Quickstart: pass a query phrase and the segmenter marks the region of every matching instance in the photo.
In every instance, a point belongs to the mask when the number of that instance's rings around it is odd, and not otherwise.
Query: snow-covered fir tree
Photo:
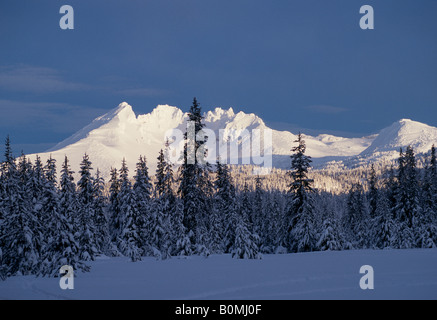
[[[36,156],[35,163],[30,173],[30,177],[28,191],[28,195],[31,200],[31,207],[32,215],[35,216],[37,221],[43,221],[44,201],[44,193],[41,191],[45,189],[46,183],[46,177],[44,171],[44,166],[39,156]],[[43,241],[43,237],[40,239],[34,239],[36,249],[39,253],[42,251]]]
[[[239,259],[260,259],[261,255],[259,251],[259,237],[251,232],[249,222],[244,210],[241,210],[236,214],[235,239],[234,243],[232,247],[232,257]]]
[[[168,160],[168,154],[166,157],[166,153],[162,148],[159,153],[156,173],[156,180],[155,185],[156,197],[174,198],[174,195],[172,187],[174,182],[173,171],[172,164]]]
[[[43,256],[43,262],[39,274],[43,276],[59,276],[59,270],[61,266],[66,265],[72,266],[74,270],[89,271],[90,267],[80,260],[80,251],[78,242],[75,236],[75,229],[74,216],[77,210],[77,201],[74,181],[67,157],[65,157],[62,167],[61,172],[59,196],[59,210],[51,218],[51,222],[50,227],[53,231],[53,235],[48,243]]]
[[[118,196],[118,200],[120,208],[120,214],[121,218],[120,222],[121,226],[121,232],[118,240],[119,244],[120,252],[124,255],[130,258],[132,262],[140,261],[143,252],[142,247],[141,231],[142,229],[140,213],[138,209],[136,195],[132,188],[132,186],[128,176],[128,170],[125,159],[123,159],[122,166],[120,173],[120,183],[121,181],[120,190]]]
[[[4,192],[2,202],[2,207],[3,218],[0,242],[2,245],[2,278],[7,276],[35,274],[38,271],[40,262],[39,253],[36,249],[34,243],[34,237],[39,238],[38,229],[34,227],[40,224],[31,213],[29,200],[26,195],[25,185],[14,160],[7,149],[6,154],[6,160],[3,164],[3,184]]]
[[[160,254],[159,258],[165,259],[170,257],[175,250],[176,244],[183,229],[181,225],[182,220],[180,220],[182,211],[176,214],[176,211],[182,209],[178,203],[173,191],[173,185],[174,181],[172,164],[168,159],[168,152],[169,144],[167,140],[165,152],[162,148],[159,153],[156,173],[155,192],[155,198],[153,212],[153,230],[155,247],[159,248]],[[164,234],[159,235],[159,228],[164,229]]]
[[[164,259],[168,259],[170,256],[171,245],[170,244],[169,215],[168,217],[165,213],[165,203],[159,198],[153,201],[151,205],[150,238],[149,236],[150,246],[152,250],[152,254],[159,260]]]
[[[371,232],[367,233],[371,236],[370,242],[373,248],[385,249],[389,249],[396,248],[396,244],[395,240],[397,231],[397,224],[395,220],[391,209],[390,208],[390,199],[389,194],[390,190],[386,188],[378,191],[380,194],[378,197],[376,209],[374,217],[370,220],[369,224],[371,227]]]
[[[195,253],[206,257],[210,255],[209,245],[211,242],[210,235],[210,221],[209,217],[213,211],[212,207],[214,202],[213,198],[215,190],[213,180],[212,182],[213,171],[212,166],[207,162],[203,164],[203,165],[199,178],[199,188],[203,197],[203,201],[202,202],[203,208],[200,213],[197,217],[197,225]]]
[[[22,155],[18,160],[18,170],[20,178],[20,187],[24,193],[25,201],[27,204],[30,218],[30,228],[33,232],[34,236],[32,239],[34,250],[39,253],[39,258],[41,255],[47,242],[47,238],[50,230],[48,227],[49,221],[48,222],[49,215],[44,215],[43,213],[51,208],[54,199],[49,196],[47,200],[47,181],[44,168],[41,163],[41,173],[42,177],[39,185],[33,185],[34,169],[30,161],[26,159],[26,155]],[[34,190],[37,186],[38,190]]]
[[[151,236],[153,220],[152,196],[152,186],[148,171],[147,162],[145,157],[140,156],[139,160],[136,165],[136,173],[134,177],[133,193],[136,200],[137,208],[138,214],[137,212],[136,225],[138,226],[139,246],[143,251],[143,253],[149,255],[153,254],[151,240]]]
[[[265,193],[262,186],[262,178],[258,175],[255,179],[255,190],[254,205],[252,213],[253,232],[258,235],[263,240],[262,230],[262,226],[265,215],[265,207],[264,205],[265,201],[264,197]]]
[[[183,222],[184,213],[183,206],[183,201],[177,198],[173,215],[173,221],[172,225],[173,233],[173,237],[172,244],[173,242],[173,247],[171,251],[172,255],[181,257],[187,256],[191,256],[193,253],[192,248],[192,244],[190,239],[192,236],[186,229]]]
[[[280,195],[276,192],[271,193],[267,204],[269,209],[266,210],[264,219],[262,219],[261,230],[262,237],[263,238],[259,239],[262,245],[261,250],[262,253],[274,253],[279,247],[283,247],[285,245],[284,240],[285,235],[284,224],[284,215],[283,208],[280,202]]]
[[[93,180],[93,195],[94,203],[93,201],[94,214],[95,236],[96,240],[97,250],[100,253],[108,253],[111,249],[110,237],[109,232],[109,224],[106,209],[106,198],[104,192],[105,186],[105,182],[103,178],[99,169],[97,169],[95,176]]]
[[[395,170],[393,165],[391,165],[389,170],[388,173],[388,177],[386,181],[386,192],[385,194],[387,198],[387,204],[390,212],[393,219],[396,219],[398,215],[397,215],[396,211],[397,207],[397,197],[399,190],[399,182],[396,175]]]
[[[44,247],[48,244],[53,241],[53,237],[55,236],[56,232],[56,228],[51,224],[56,223],[53,218],[54,217],[59,216],[59,201],[57,183],[56,172],[56,160],[50,156],[48,160],[44,169],[45,179],[45,184],[43,187],[43,198],[41,220],[42,225],[46,227],[45,228],[43,243]],[[43,248],[43,251],[46,251],[45,248]]]
[[[352,187],[349,193],[347,201],[347,209],[343,219],[343,226],[345,231],[346,241],[350,243],[354,249],[359,249],[367,248],[368,244],[369,234],[368,228],[369,218],[367,199],[363,187],[360,183],[355,183]],[[351,246],[348,243],[347,246]]]
[[[432,146],[429,160],[424,170],[422,186],[422,191],[420,195],[421,210],[415,221],[415,237],[417,247],[426,248],[436,248],[437,230],[436,217],[437,213],[436,209],[437,205],[436,203],[437,185],[436,178],[437,180],[436,167],[436,154],[434,145]]]
[[[412,228],[414,219],[417,215],[419,210],[418,191],[418,183],[417,176],[416,161],[413,148],[409,145],[406,150],[405,154],[400,150],[398,179],[399,181],[399,192],[397,200],[398,205],[397,210],[398,216],[401,222],[405,222],[408,227]]]
[[[291,252],[306,252],[316,250],[317,235],[314,223],[314,209],[313,198],[314,190],[312,186],[314,181],[308,178],[308,173],[312,161],[310,156],[305,155],[306,147],[302,134],[299,134],[297,140],[295,141],[298,145],[292,148],[293,155],[291,157],[291,169],[289,173],[291,180],[288,193],[290,198],[288,213],[288,226],[289,234],[288,247]]]
[[[79,242],[80,254],[81,260],[88,261],[94,261],[98,252],[95,234],[95,227],[94,223],[95,219],[94,202],[94,184],[91,172],[92,168],[92,164],[87,154],[85,154],[80,165],[80,179],[77,184],[78,190],[78,203],[79,207],[78,214],[78,231],[77,238]]]
[[[118,176],[118,172],[116,168],[111,168],[110,175],[111,177],[109,181],[109,207],[108,205],[109,213],[109,233],[112,241],[111,252],[110,254],[113,256],[117,256],[119,253],[117,247],[118,243],[118,239],[121,233],[121,221],[120,210],[119,197],[118,197],[120,190],[120,181]]]
[[[370,218],[372,219],[376,217],[376,214],[378,202],[378,195],[377,178],[374,165],[373,163],[371,166],[369,181],[369,193],[368,197],[369,203],[369,210]]]
[[[321,219],[322,223],[317,244],[317,248],[321,251],[338,251],[344,249],[344,240],[338,218],[335,211],[335,203],[329,198],[325,195],[323,199],[319,201],[320,208],[322,212]]]
[[[204,167],[203,162],[204,158],[201,151],[204,146],[207,137],[202,141],[195,138],[202,135],[204,126],[203,119],[201,112],[201,108],[195,97],[188,113],[189,120],[188,124],[189,130],[185,134],[185,144],[183,154],[183,161],[180,167],[180,181],[178,193],[183,201],[184,214],[183,221],[187,234],[193,237],[191,241],[193,245],[204,245],[204,243],[197,243],[202,237],[203,230],[202,225],[198,225],[199,219],[204,216],[205,209],[205,196],[202,189],[201,183]]]
[[[418,184],[416,166],[416,161],[413,148],[408,146],[405,153],[401,149],[400,151],[398,175],[399,184],[398,185],[396,211],[399,229],[397,241],[399,248],[411,248],[415,246],[416,222],[420,211],[418,195]]]
[[[235,189],[233,185],[228,166],[217,160],[216,168],[217,166],[217,172],[215,184],[216,192],[216,203],[217,208],[223,217],[223,246],[224,252],[228,253],[231,252],[235,242],[237,219],[237,207]]]

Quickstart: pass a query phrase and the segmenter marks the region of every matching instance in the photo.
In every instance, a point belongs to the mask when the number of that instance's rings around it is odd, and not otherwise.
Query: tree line
[[[311,158],[305,154],[306,148],[304,138],[300,133],[292,150],[290,169],[287,174],[288,187],[287,191],[267,190],[263,185],[264,178],[258,175],[253,189],[247,183],[237,189],[228,165],[218,160],[215,165],[205,164],[198,157],[205,141],[194,142],[195,153],[184,149],[182,166],[176,168],[167,160],[168,144],[160,151],[153,183],[145,157],[139,158],[132,181],[129,177],[129,170],[124,159],[120,169],[111,168],[110,179],[106,184],[98,169],[94,174],[89,156],[85,154],[80,165],[79,178],[76,184],[67,156],[63,162],[58,180],[56,160],[50,158],[44,164],[38,156],[33,164],[24,154],[16,160],[12,155],[9,137],[5,145],[5,158],[0,167],[0,277],[27,275],[57,276],[62,265],[70,265],[76,270],[89,271],[88,261],[93,261],[98,255],[125,256],[134,262],[148,256],[164,259],[176,256],[203,255],[230,253],[233,258],[258,259],[263,254],[327,250],[407,248],[433,248],[437,242],[437,169],[435,146],[431,150],[425,170],[418,170],[413,148],[401,149],[397,166],[378,176],[372,166],[367,180],[353,185],[347,194],[339,195],[314,190],[314,181],[307,175],[311,167]],[[195,98],[189,112],[189,119],[194,122],[196,134],[204,128],[200,105]]]

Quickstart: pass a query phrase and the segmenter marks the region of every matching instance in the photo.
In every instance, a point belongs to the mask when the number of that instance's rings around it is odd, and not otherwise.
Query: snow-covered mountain
[[[131,106],[124,101],[119,106],[100,117],[84,128],[46,152],[40,155],[44,162],[50,155],[57,160],[59,166],[67,154],[74,171],[78,172],[80,163],[85,152],[89,155],[95,169],[99,168],[107,179],[111,167],[120,167],[121,160],[125,158],[132,175],[140,155],[146,156],[152,173],[156,167],[156,160],[159,151],[164,145],[166,132],[170,129],[179,129],[184,133],[188,115],[176,107],[165,105],[159,105],[151,113],[136,116]],[[400,120],[378,134],[360,138],[344,138],[324,134],[314,137],[306,135],[307,153],[314,158],[314,163],[319,167],[332,160],[345,161],[356,158],[373,160],[393,158],[397,156],[398,148],[412,145],[418,153],[428,151],[433,144],[437,144],[437,128],[409,120]],[[204,113],[206,128],[213,130],[218,137],[218,130],[223,128],[230,138],[236,141],[240,138],[238,134],[244,130],[263,129],[267,128],[263,120],[254,114],[246,114],[242,112],[235,113],[232,108],[225,110],[220,108]],[[273,166],[287,168],[289,164],[290,149],[294,146],[297,136],[291,132],[272,130],[272,140]]]
[[[403,119],[382,130],[369,147],[360,154],[362,156],[368,156],[375,157],[382,154],[390,154],[395,151],[397,154],[400,148],[404,148],[409,145],[412,146],[416,153],[426,153],[431,149],[432,145],[437,143],[437,128],[429,126],[425,124],[407,119]]]

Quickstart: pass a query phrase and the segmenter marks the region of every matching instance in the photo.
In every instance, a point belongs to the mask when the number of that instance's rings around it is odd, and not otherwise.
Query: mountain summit
[[[121,160],[125,158],[133,176],[136,163],[140,155],[146,156],[151,172],[156,168],[156,160],[159,150],[164,147],[165,133],[171,129],[178,129],[185,132],[188,115],[177,107],[166,105],[159,105],[149,113],[136,116],[130,104],[123,102],[117,107],[96,119],[84,128],[41,155],[42,160],[46,160],[50,155],[60,163],[67,154],[74,171],[78,172],[80,163],[85,152],[89,155],[95,169],[99,168],[107,179],[111,167],[120,167]],[[437,144],[437,128],[411,120],[403,119],[382,130],[379,134],[361,138],[346,138],[323,134],[315,137],[307,135],[303,136],[307,146],[307,154],[313,157],[315,166],[319,167],[331,160],[341,161],[356,157],[376,161],[380,158],[395,158],[400,147],[413,146],[418,153],[428,151],[433,143]],[[218,138],[218,130],[237,133],[229,137],[238,142],[238,133],[244,130],[263,129],[268,128],[262,119],[256,115],[239,112],[235,113],[232,108],[227,109],[217,108],[204,114],[206,128],[213,130]],[[297,136],[291,132],[272,130],[273,146],[272,144],[274,167],[288,168],[290,163],[289,156]]]
[[[396,151],[397,153],[401,147],[405,149],[408,146],[412,146],[416,153],[426,153],[431,149],[432,145],[437,143],[437,128],[429,126],[425,124],[407,119],[403,119],[380,131],[380,132],[371,145],[360,154],[363,156],[372,155],[378,153],[383,153]]]

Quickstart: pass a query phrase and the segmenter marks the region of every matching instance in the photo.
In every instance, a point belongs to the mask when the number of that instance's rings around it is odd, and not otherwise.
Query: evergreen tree
[[[387,191],[378,196],[377,207],[374,218],[371,220],[372,226],[371,230],[373,234],[372,239],[372,244],[374,248],[387,249],[396,248],[396,242],[395,242],[397,231],[397,225],[394,219],[392,211],[390,208],[390,189],[387,189]]]
[[[343,246],[341,239],[338,233],[338,228],[334,220],[329,216],[324,219],[323,224],[323,230],[319,239],[317,246],[321,251],[337,251],[342,250]]]
[[[386,193],[388,204],[389,210],[393,219],[397,218],[396,208],[397,210],[397,197],[399,190],[399,183],[397,179],[393,165],[391,165],[391,166],[388,173],[388,179],[386,184],[387,194]]]
[[[437,218],[437,163],[436,148],[434,144],[431,149],[430,162],[428,173],[427,172],[429,187],[429,201],[431,210],[434,212],[434,217]]]
[[[282,246],[282,226],[283,216],[282,211],[279,205],[279,200],[275,194],[271,194],[267,205],[269,209],[266,213],[266,215],[261,224],[262,229],[261,233],[263,237],[260,241],[262,245],[261,246],[261,253],[273,253],[277,247]]]
[[[437,197],[436,179],[437,177],[435,168],[436,160],[435,148],[434,145],[431,149],[431,153],[429,161],[424,170],[424,176],[422,184],[421,197],[421,210],[415,221],[416,227],[415,225],[416,246],[423,248],[432,248],[436,247],[437,235],[437,230],[436,217],[437,213],[436,209],[437,207],[436,203]]]
[[[254,209],[252,213],[253,231],[256,234],[261,238],[263,238],[262,231],[262,224],[266,214],[266,211],[264,207],[264,192],[262,184],[262,179],[259,175],[255,179],[255,196]]]
[[[287,251],[286,247],[287,247],[286,239],[287,237],[287,228],[285,216],[286,200],[282,193],[276,193],[273,204],[272,214],[270,217],[271,221],[269,229],[269,233],[272,235],[274,252],[277,253],[286,253]]]
[[[42,170],[43,179],[41,181],[42,183],[36,191],[32,182],[33,182],[34,170],[32,164],[27,160],[25,155],[23,155],[18,159],[18,168],[17,166],[20,186],[19,186],[23,193],[23,200],[26,204],[29,216],[31,217],[29,227],[34,235],[32,241],[35,252],[37,252],[39,257],[44,250],[44,246],[46,245],[50,230],[48,227],[50,221],[47,219],[47,215],[43,214],[44,210],[49,211],[55,199],[50,199],[50,195],[46,192],[47,186],[47,179],[46,181],[44,170]],[[38,194],[37,199],[38,197],[37,205],[34,205],[34,200],[32,195],[36,193]]]
[[[217,173],[215,182],[216,194],[216,204],[218,211],[223,215],[223,244],[224,252],[228,253],[232,251],[232,248],[235,243],[235,235],[237,220],[237,209],[235,189],[233,185],[228,166],[217,161]]]
[[[193,237],[191,241],[193,245],[204,245],[204,243],[196,243],[202,238],[203,232],[203,226],[198,224],[199,221],[203,222],[204,212],[206,211],[205,200],[205,196],[202,189],[202,181],[204,167],[203,163],[205,154],[203,150],[207,137],[203,139],[196,139],[203,134],[202,128],[204,128],[203,119],[200,106],[195,97],[188,113],[189,119],[189,129],[185,134],[185,138],[186,142],[184,147],[183,158],[183,162],[180,168],[180,183],[178,192],[184,204],[184,212],[183,223],[187,232]]]
[[[154,199],[151,209],[152,215],[150,230],[150,245],[152,249],[153,254],[158,260],[170,258],[170,234],[168,216],[165,215],[164,208],[164,203],[159,199]]]
[[[408,146],[404,155],[401,148],[399,160],[399,172],[398,176],[399,184],[399,191],[397,201],[397,211],[401,222],[406,222],[406,224],[409,228],[413,228],[413,220],[417,215],[419,210],[418,195],[418,186],[415,155],[411,146]]]
[[[127,164],[123,158],[122,166],[120,173],[121,182],[120,191],[118,195],[118,201],[120,206],[121,226],[121,233],[119,237],[119,246],[122,254],[130,258],[132,262],[140,261],[141,259],[142,252],[141,248],[142,244],[140,232],[141,232],[140,215],[137,205],[136,195],[132,188],[131,182],[129,181]]]
[[[106,211],[106,198],[104,194],[105,182],[103,177],[101,177],[100,169],[97,169],[96,174],[93,180],[93,206],[94,216],[95,234],[97,249],[99,253],[106,253],[111,250],[109,230],[109,224]]]
[[[322,218],[323,220],[321,228],[320,236],[317,245],[318,249],[322,251],[339,251],[343,249],[344,245],[344,240],[341,233],[341,229],[338,222],[338,219],[336,219],[334,210],[332,203],[328,203],[328,199],[325,198],[325,202],[319,203],[322,208],[323,214]]]
[[[172,187],[174,182],[173,171],[172,164],[167,160],[169,156],[165,154],[168,152],[168,146],[165,153],[163,149],[161,149],[158,158],[155,187],[156,197],[162,198],[167,198],[170,202],[174,201],[174,195]],[[165,144],[168,145],[168,142]]]
[[[247,217],[243,215],[241,211],[239,215],[238,213],[236,217],[235,238],[235,242],[232,248],[232,257],[239,259],[260,259],[261,257],[259,250],[258,244],[259,240],[258,236],[253,234],[250,230]]]
[[[14,159],[12,151],[10,138],[8,134],[5,141],[5,151],[4,156],[5,160],[4,165],[5,165],[4,170],[7,170],[8,168],[9,165],[10,167],[13,163],[15,159]]]
[[[356,249],[360,249],[365,248],[369,245],[368,240],[369,236],[368,231],[368,226],[369,216],[368,209],[366,205],[367,201],[361,184],[353,184],[349,193],[347,201],[347,212],[343,219],[343,225],[346,232],[346,241],[349,241],[352,246]]]
[[[288,215],[288,223],[289,239],[288,246],[290,251],[297,252],[301,252],[314,251],[316,244],[316,232],[314,224],[314,209],[312,195],[314,191],[312,186],[313,180],[308,178],[308,172],[312,161],[310,157],[305,155],[306,147],[302,134],[299,134],[297,140],[295,141],[298,145],[291,150],[295,153],[291,157],[291,170],[289,173],[291,180],[288,193],[290,197],[290,201]]]
[[[36,156],[35,163],[30,173],[29,181],[28,196],[31,200],[31,205],[32,215],[35,216],[37,221],[43,221],[44,198],[45,194],[41,191],[44,190],[47,183],[44,171],[44,167],[41,160],[39,156]],[[42,251],[43,240],[42,237],[37,245],[36,243],[36,248],[39,252]]]
[[[43,193],[42,214],[41,219],[43,226],[46,226],[43,241],[45,247],[49,242],[53,242],[53,238],[55,235],[56,230],[52,224],[56,223],[53,218],[59,215],[59,201],[57,185],[56,172],[56,160],[50,156],[44,169],[45,176],[44,185],[42,190],[39,191]]]
[[[95,227],[94,223],[95,219],[94,204],[94,182],[91,174],[92,164],[87,154],[85,154],[80,165],[80,179],[78,182],[78,203],[79,207],[78,218],[78,231],[77,238],[79,242],[80,254],[80,259],[86,261],[91,261],[95,260],[95,257],[98,252],[95,236]]]
[[[141,202],[146,202],[150,200],[152,195],[152,185],[149,176],[148,171],[147,162],[145,157],[140,156],[139,161],[136,166],[136,175],[134,176],[135,182],[133,186],[133,189]]]
[[[210,252],[208,246],[211,242],[210,225],[210,218],[209,218],[213,211],[214,200],[213,198],[215,191],[214,184],[211,178],[213,175],[213,170],[210,164],[207,161],[200,172],[199,181],[198,185],[201,192],[201,203],[203,208],[197,216],[196,249],[196,254],[204,256],[209,256]]]
[[[174,249],[172,251],[174,256],[189,256],[193,254],[192,248],[192,244],[190,238],[193,236],[186,229],[183,222],[184,213],[183,206],[183,201],[177,198],[175,206],[174,218],[172,226],[174,233],[173,245]]]
[[[224,245],[223,241],[224,233],[224,228],[223,215],[220,208],[222,207],[221,205],[214,203],[211,213],[209,216],[209,227],[210,225],[209,233],[210,233],[208,246],[211,253],[216,254],[220,254],[224,252]],[[221,200],[216,199],[217,202]]]
[[[74,215],[77,210],[77,201],[73,173],[70,169],[67,156],[62,165],[59,195],[59,211],[52,218],[50,228],[54,230],[54,234],[47,246],[43,259],[44,261],[38,274],[45,276],[59,276],[59,270],[62,265],[70,265],[75,270],[89,271],[89,267],[80,260],[79,252],[80,253],[78,241],[75,237],[76,229]]]
[[[398,190],[396,196],[397,203],[395,212],[396,212],[397,223],[399,228],[397,234],[397,246],[400,248],[413,248],[416,242],[414,233],[417,233],[417,223],[420,218],[418,216],[420,212],[418,197],[418,185],[416,163],[414,152],[411,146],[408,146],[406,151],[404,154],[401,148],[400,152],[400,156],[398,160],[399,165],[398,174]]]
[[[185,238],[185,229],[183,225],[183,211],[182,202],[177,199],[173,191],[174,177],[173,168],[172,164],[169,160],[169,143],[167,139],[165,146],[165,150],[161,149],[159,154],[156,175],[155,190],[156,194],[155,197],[159,204],[158,216],[161,216],[161,221],[164,221],[164,225],[169,238],[164,241],[166,243],[165,248],[166,248],[164,258],[173,255],[179,255],[180,253],[177,248],[177,243],[184,244],[179,249],[185,252],[181,255],[185,255],[186,251],[183,247],[188,241],[183,241]]]
[[[370,218],[372,219],[376,217],[377,206],[378,200],[378,196],[377,179],[374,164],[372,164],[371,167],[369,182],[369,197],[368,197],[370,208]]]
[[[152,185],[150,181],[146,159],[145,157],[140,156],[139,162],[136,165],[136,174],[134,178],[133,192],[136,200],[138,215],[136,219],[136,224],[138,228],[139,243],[138,245],[144,252],[149,251],[148,253],[153,254],[153,252],[150,252],[151,246],[151,230],[153,222],[153,212],[151,196],[152,194]]]
[[[111,238],[113,244],[117,244],[119,235],[121,234],[121,225],[120,206],[119,201],[120,183],[118,175],[118,172],[116,168],[111,168],[111,177],[109,183],[110,184],[109,189],[109,216],[110,214],[109,223],[109,230]],[[112,252],[113,257],[118,255],[117,249],[113,245]]]
[[[34,234],[34,227],[40,223],[31,215],[29,201],[26,196],[26,192],[14,160],[10,158],[4,165],[3,181],[4,197],[2,201],[3,215],[2,230],[0,234],[0,242],[2,245],[2,279],[7,276],[35,274],[38,270],[39,266],[39,253],[36,249],[33,240],[35,236],[39,236]]]

